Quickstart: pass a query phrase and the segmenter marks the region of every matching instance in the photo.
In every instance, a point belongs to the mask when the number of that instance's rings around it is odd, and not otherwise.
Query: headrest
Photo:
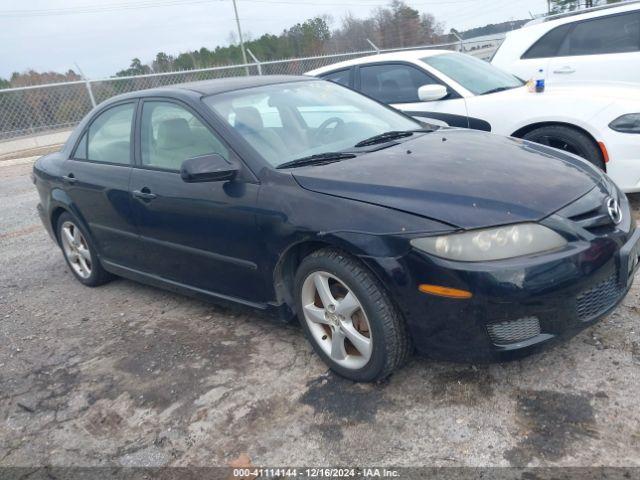
[[[235,126],[246,129],[255,132],[259,131],[263,129],[263,123],[262,118],[258,110],[254,107],[241,107],[233,109],[236,115],[235,120]]]
[[[162,149],[174,149],[183,148],[192,144],[193,142],[192,132],[186,119],[182,118],[169,118],[171,119],[164,120],[159,124],[157,140],[157,148]]]
[[[397,81],[392,79],[389,79],[384,81],[383,80],[382,87],[384,90],[396,90],[400,88],[398,83]]]

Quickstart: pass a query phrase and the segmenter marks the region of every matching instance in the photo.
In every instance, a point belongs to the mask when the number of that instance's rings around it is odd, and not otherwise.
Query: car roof
[[[265,76],[253,76],[231,77],[192,82],[183,83],[156,88],[140,90],[119,95],[111,98],[109,102],[132,98],[153,96],[159,94],[164,96],[171,93],[176,93],[193,92],[205,96],[228,92],[262,86],[295,82],[309,81],[314,80],[306,76],[292,75],[267,75]]]
[[[640,9],[640,0],[631,0],[623,2],[601,5],[589,8],[540,17],[533,20],[525,24],[522,28],[526,28],[535,25],[551,23],[552,26],[573,22],[589,18],[597,18],[601,16],[608,15],[620,12],[625,12]]]
[[[422,58],[450,53],[455,53],[451,50],[435,49],[421,49],[417,50],[408,50],[379,54],[370,55],[340,62],[306,72],[305,75],[314,76],[339,69],[362,64],[377,62],[400,61],[414,61]]]

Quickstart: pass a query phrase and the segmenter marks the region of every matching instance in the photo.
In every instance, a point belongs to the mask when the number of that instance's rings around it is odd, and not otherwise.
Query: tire
[[[605,167],[603,156],[597,144],[588,136],[575,128],[559,125],[554,125],[537,128],[525,134],[522,138],[530,141],[562,150],[572,153],[584,158],[597,167],[604,171]]]
[[[316,251],[304,258],[297,271],[295,279],[297,314],[306,336],[316,352],[334,372],[353,381],[368,382],[382,380],[405,363],[411,352],[411,346],[403,318],[385,290],[368,269],[355,259],[342,251],[332,248],[327,248]],[[330,299],[326,308],[316,281],[329,287]],[[358,305],[353,311],[354,299]]]
[[[103,268],[98,258],[95,244],[90,235],[78,221],[70,214],[66,212],[60,215],[56,227],[56,234],[66,262],[74,277],[81,283],[87,286],[92,287],[100,286],[112,280],[113,276]]]

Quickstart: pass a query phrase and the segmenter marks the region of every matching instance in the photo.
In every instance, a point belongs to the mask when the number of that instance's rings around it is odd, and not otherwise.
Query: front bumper
[[[414,250],[401,259],[388,259],[377,267],[391,273],[394,293],[406,319],[414,344],[419,352],[440,359],[466,361],[498,361],[518,357],[572,336],[609,313],[624,297],[632,284],[633,276],[638,267],[637,260],[640,249],[640,230],[626,236],[624,244],[605,238],[590,242],[576,242],[561,251],[528,257],[483,263],[453,262],[433,257]],[[494,326],[520,320],[531,323],[531,319],[537,319],[540,330],[533,330],[534,335],[520,341],[496,341]],[[418,292],[417,286],[424,283],[447,286],[472,292],[474,297],[464,300],[439,297]]]
[[[608,150],[609,161],[606,165],[606,172],[621,190],[627,193],[640,192],[640,156],[639,152],[640,142],[640,134],[623,133],[614,131],[607,127],[602,129],[603,134],[599,136]]]

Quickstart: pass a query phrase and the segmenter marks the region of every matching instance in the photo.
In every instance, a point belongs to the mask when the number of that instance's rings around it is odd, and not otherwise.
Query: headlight
[[[630,114],[622,115],[611,122],[609,125],[610,128],[616,131],[624,133],[633,133],[640,134],[640,113],[632,113]]]
[[[427,253],[447,259],[472,262],[497,260],[538,253],[563,247],[567,242],[563,237],[546,227],[532,222],[502,227],[471,231],[443,236],[419,238],[411,240],[412,246]]]

